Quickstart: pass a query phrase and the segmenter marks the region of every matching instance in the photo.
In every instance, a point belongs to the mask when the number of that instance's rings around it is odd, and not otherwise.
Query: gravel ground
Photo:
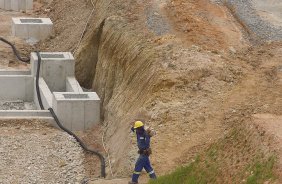
[[[282,39],[282,27],[273,25],[265,20],[264,20],[257,14],[257,10],[254,7],[251,0],[226,0],[228,7],[233,10],[238,18],[245,24],[249,31],[252,38],[256,40],[269,41],[277,41]]]
[[[0,184],[13,183],[29,184],[33,183],[81,183],[85,175],[85,170],[83,164],[83,151],[73,138],[67,134],[61,131],[48,126],[38,121],[26,121],[28,120],[20,121],[0,121],[0,141],[1,145],[0,150]]]
[[[152,5],[147,8],[146,11],[147,20],[146,22],[149,29],[157,35],[159,36],[164,35],[170,32],[171,28],[169,23],[165,16],[163,16],[161,11],[160,6],[162,6],[162,4],[166,3],[167,0],[155,0],[152,4]]]

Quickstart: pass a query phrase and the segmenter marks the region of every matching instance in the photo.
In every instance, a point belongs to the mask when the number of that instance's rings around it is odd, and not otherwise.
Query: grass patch
[[[191,163],[187,166],[178,168],[177,170],[170,174],[163,176],[160,177],[156,180],[152,180],[148,183],[150,184],[198,184],[215,183],[215,181],[218,171],[217,165],[206,160],[205,161],[201,161],[199,156],[197,156],[195,161]]]
[[[249,172],[250,170],[251,174],[247,179],[247,184],[258,184],[263,183],[268,180],[272,180],[276,179],[275,175],[273,174],[273,170],[276,159],[276,157],[272,156],[266,161],[262,161],[264,162],[257,161],[250,167],[249,168]]]

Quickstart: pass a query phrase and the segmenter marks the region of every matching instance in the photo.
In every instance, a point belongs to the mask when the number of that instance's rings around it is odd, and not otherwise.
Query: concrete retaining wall
[[[34,87],[33,76],[23,75],[0,75],[0,100],[16,100],[33,101],[33,91]]]

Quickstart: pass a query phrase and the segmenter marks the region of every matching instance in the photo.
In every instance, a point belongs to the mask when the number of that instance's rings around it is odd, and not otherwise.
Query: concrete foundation
[[[60,52],[62,53],[54,52],[44,52],[46,53],[41,53],[41,60],[42,60],[41,64],[40,77],[44,78],[44,79],[51,91],[61,92],[66,91],[66,85],[67,77],[74,77],[75,66],[75,62],[74,58],[71,53],[67,52]],[[34,77],[36,74],[37,68],[38,58],[36,53],[31,53],[31,72]]]
[[[73,130],[83,130],[91,128],[94,124],[99,123],[100,119],[100,100],[96,93],[80,93],[64,92],[66,93],[58,92],[54,92],[53,95],[53,108],[58,117],[61,121],[61,123],[65,125],[68,129]]]
[[[100,100],[98,96],[95,92],[84,92],[83,90],[75,78],[74,75],[75,60],[72,54],[67,52],[41,52],[41,63],[40,72],[39,87],[43,105],[45,109],[52,107],[62,124],[71,130],[83,130],[87,129],[100,122]],[[36,53],[31,53],[31,73],[35,79],[37,68],[38,62],[38,58]],[[35,104],[39,107],[37,96],[38,95],[34,95],[34,100]],[[35,88],[33,93],[36,94]]]
[[[23,11],[32,10],[33,8],[33,0],[0,0],[0,9],[8,10],[19,11]]]
[[[34,42],[46,39],[48,37],[49,37],[52,31],[53,25],[52,21],[48,18],[12,18],[12,35],[23,39],[29,39],[34,41]]]
[[[36,110],[6,110],[0,110],[0,119],[20,119],[30,118],[37,119],[45,119],[54,125],[54,120],[52,120],[50,113],[46,110],[51,107],[54,111],[62,124],[69,129],[75,131],[88,129],[100,122],[100,100],[98,96],[95,92],[84,92],[74,75],[74,70],[75,60],[71,53],[65,52],[44,52],[40,53],[42,60],[40,69],[39,88],[43,105],[45,110],[41,111],[38,101],[36,89],[36,74],[38,63],[38,59],[36,53],[31,53],[31,70],[14,70],[8,71],[0,70],[0,101],[15,101],[19,100],[29,102],[31,102]]]

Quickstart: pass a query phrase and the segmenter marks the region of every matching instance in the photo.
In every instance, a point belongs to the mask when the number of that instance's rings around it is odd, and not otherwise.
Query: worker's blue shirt
[[[145,131],[141,134],[139,134],[136,132],[137,137],[137,141],[138,147],[140,150],[144,150],[150,148],[150,137],[146,131]]]
[[[145,131],[143,132],[145,133],[141,134],[136,133],[137,137],[137,141],[138,147],[140,150],[144,150],[150,148],[150,136]]]

